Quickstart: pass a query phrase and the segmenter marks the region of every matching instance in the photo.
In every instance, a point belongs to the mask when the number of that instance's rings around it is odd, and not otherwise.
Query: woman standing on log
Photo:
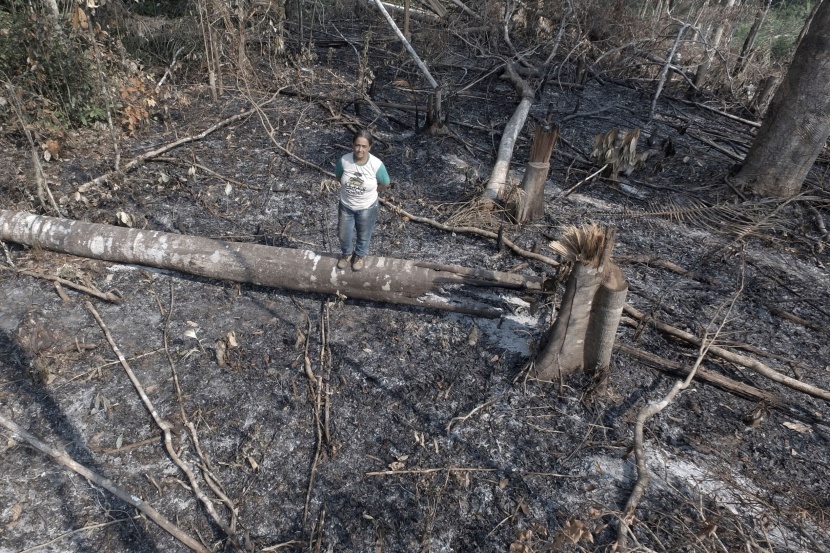
[[[382,161],[369,153],[373,142],[370,131],[360,130],[354,136],[352,142],[352,153],[346,154],[339,159],[335,171],[341,183],[338,224],[338,232],[341,249],[341,258],[336,265],[338,269],[345,270],[351,262],[352,271],[361,271],[365,265],[364,257],[367,255],[370,241],[378,215],[378,192],[387,188],[390,184],[390,178]]]

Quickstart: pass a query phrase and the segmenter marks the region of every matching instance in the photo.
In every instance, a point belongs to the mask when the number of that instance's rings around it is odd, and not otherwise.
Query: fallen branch
[[[322,390],[322,376],[315,375],[312,368],[309,353],[309,346],[312,328],[310,318],[307,317],[308,326],[308,330],[305,337],[304,352],[304,366],[306,375],[309,380],[309,385],[314,398],[315,399],[313,412],[315,425],[315,450],[312,462],[304,507],[303,528],[305,528],[307,522],[313,485],[322,448],[321,398]]]
[[[232,534],[236,535],[236,530],[238,511],[236,504],[228,497],[215,474],[208,458],[201,447],[195,425],[190,421],[184,408],[183,395],[175,364],[169,348],[169,324],[174,308],[174,293],[172,280],[170,286],[170,302],[165,319],[163,334],[164,349],[172,374],[182,421],[188,429],[191,440],[200,460],[200,467],[205,481],[210,488],[222,501],[229,511],[231,520],[229,526]],[[159,309],[163,312],[159,301]]]
[[[697,140],[713,148],[734,160],[738,162],[744,162],[744,156],[739,155],[726,149],[712,141],[704,137],[699,136],[695,133],[691,132],[687,132],[688,136]]]
[[[35,278],[38,278],[55,282],[67,287],[80,291],[97,298],[120,305],[123,301],[121,297],[111,292],[102,292],[96,289],[87,287],[58,277],[35,272],[23,269],[13,269],[6,267],[0,266],[1,270],[9,270],[17,273]]]
[[[815,331],[824,333],[828,333],[828,328],[824,326],[805,319],[789,312],[783,310],[771,305],[766,305],[767,308],[770,313]]]
[[[648,255],[634,255],[632,256],[616,256],[615,261],[619,263],[640,263],[649,266],[659,267],[700,282],[713,285],[721,284],[716,280],[707,276],[688,270],[670,261]]]
[[[34,448],[51,457],[60,464],[82,476],[94,484],[105,489],[126,503],[136,508],[173,537],[192,550],[201,553],[208,553],[210,551],[193,538],[186,534],[136,495],[123,490],[108,479],[96,473],[72,459],[67,453],[51,447],[23,429],[13,421],[0,414],[0,423],[15,435],[21,438]]]
[[[500,469],[474,468],[446,467],[439,468],[420,469],[404,470],[394,470],[370,472],[365,473],[366,476],[384,476],[410,474],[427,474],[446,471],[447,472],[496,472]]]
[[[700,366],[697,370],[696,379],[747,400],[758,402],[764,402],[772,407],[778,408],[789,413],[790,407],[777,395],[726,377]],[[647,365],[658,370],[671,374],[686,376],[691,372],[691,367],[679,362],[664,358],[656,355],[618,342],[616,346],[616,351],[630,356],[642,361]],[[637,321],[624,317],[621,322],[632,325],[638,325]]]
[[[499,240],[499,233],[468,226],[458,227],[446,225],[432,219],[416,216],[393,204],[387,200],[380,198],[380,203],[395,213],[410,220],[421,223],[430,225],[443,231],[461,234],[471,234],[489,238],[495,240]],[[516,254],[529,259],[533,259],[554,267],[560,266],[559,262],[552,258],[526,250],[517,245],[508,238],[502,235],[501,239],[503,244]]]
[[[197,141],[202,139],[214,132],[231,124],[251,116],[264,106],[273,101],[279,93],[279,91],[270,98],[261,104],[257,104],[254,108],[225,119],[219,122],[198,134],[185,137],[151,151],[147,152],[138,156],[126,164],[118,171],[111,171],[88,182],[81,186],[90,186],[102,184],[117,174],[124,174],[136,168],[148,160],[159,156],[184,144]]]
[[[731,362],[749,369],[774,381],[817,398],[830,402],[830,391],[819,388],[782,374],[757,360],[740,355],[717,346],[710,346],[709,352]],[[699,346],[702,342],[699,337],[662,322],[658,321],[652,317],[647,315],[627,303],[624,307],[624,312],[644,323],[652,324],[660,331]]]
[[[510,80],[520,97],[520,101],[504,128],[499,144],[496,161],[490,175],[487,186],[482,195],[483,200],[493,201],[504,197],[511,161],[516,141],[525,123],[535,96],[535,91],[519,76],[511,63],[506,63],[504,67],[505,71],[504,75]]]
[[[699,340],[699,350],[696,360],[684,380],[678,380],[661,400],[652,403],[642,408],[637,417],[634,432],[633,448],[638,476],[620,519],[617,529],[616,550],[624,553],[628,550],[627,543],[630,526],[633,522],[636,509],[645,492],[650,476],[646,463],[644,444],[644,425],[648,419],[659,413],[669,405],[680,392],[688,387],[699,369],[704,358],[713,347],[714,342],[720,334],[727,321],[733,307],[743,289],[743,282],[740,287],[732,297],[720,324],[710,339],[707,332],[703,339]],[[722,304],[711,320],[710,324],[716,320],[725,304]]]
[[[756,128],[761,128],[761,123],[745,119],[716,109],[701,103],[695,102],[684,102],[720,115]]]
[[[101,328],[106,338],[143,402],[156,424],[163,431],[165,447],[172,460],[187,477],[193,492],[207,510],[215,524],[221,528],[232,542],[236,542],[236,538],[232,529],[219,516],[216,512],[212,501],[202,491],[191,468],[181,459],[173,446],[172,439],[172,424],[161,418],[146,393],[142,385],[134,373],[121,352],[104,322],[90,301],[84,304]]]

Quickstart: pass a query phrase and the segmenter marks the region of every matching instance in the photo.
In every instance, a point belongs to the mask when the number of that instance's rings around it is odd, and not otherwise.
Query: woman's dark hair
[[[362,129],[357,131],[354,135],[352,139],[352,144],[359,138],[366,138],[370,147],[373,143],[373,139],[370,131],[366,129]]]

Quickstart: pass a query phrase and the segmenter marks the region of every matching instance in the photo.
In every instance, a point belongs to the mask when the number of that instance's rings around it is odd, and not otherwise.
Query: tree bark
[[[706,51],[704,59],[698,67],[695,74],[694,81],[694,86],[698,88],[702,87],[708,74],[715,53],[719,47],[729,21],[725,16],[718,22],[711,39],[706,46]],[[736,0],[727,0],[725,7],[727,9],[734,7]]]
[[[550,167],[549,163],[528,162],[520,189],[521,191],[517,198],[515,210],[515,216],[518,223],[523,223],[543,218],[545,210],[544,195],[544,188]]]
[[[542,380],[557,381],[580,368],[592,371],[595,377],[607,375],[615,337],[625,302],[628,286],[622,271],[610,259],[614,244],[615,230],[594,225],[587,225],[580,228],[573,227],[566,231],[562,239],[549,245],[574,263],[556,319],[546,335],[547,342],[535,362],[536,375]],[[595,379],[601,388],[602,383]]]
[[[597,268],[583,263],[576,263],[571,272],[556,319],[545,337],[546,345],[536,362],[537,378],[548,381],[557,381],[568,374],[584,366],[584,353],[585,335],[587,331],[594,297],[601,284],[602,276]]]
[[[449,266],[422,265],[415,261],[381,257],[366,257],[366,269],[359,272],[336,270],[338,255],[298,249],[279,248],[247,243],[233,243],[201,237],[135,229],[34,215],[29,213],[0,210],[0,239],[63,253],[121,263],[137,264],[183,272],[206,277],[299,291],[338,295],[360,299],[471,313],[487,317],[500,317],[499,310],[486,306],[473,307],[434,296],[445,285],[489,286],[536,291],[541,291],[541,279],[508,273]]]
[[[830,2],[824,1],[817,10],[810,27],[796,51],[791,65],[784,79],[775,94],[756,138],[745,159],[743,167],[735,179],[736,184],[749,187],[760,194],[784,197],[792,196],[798,192],[811,167],[823,149],[830,133],[830,35],[827,31],[830,27]]]
[[[754,45],[760,30],[771,6],[772,0],[767,0],[764,8],[758,11],[752,26],[747,36],[743,45],[733,72],[733,76],[737,77],[741,74],[748,64],[749,58],[753,52]]]

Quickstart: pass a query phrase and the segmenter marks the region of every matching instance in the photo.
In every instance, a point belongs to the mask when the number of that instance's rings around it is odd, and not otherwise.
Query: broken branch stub
[[[556,381],[581,368],[597,373],[602,373],[607,370],[628,287],[622,271],[611,261],[610,256],[614,243],[614,229],[604,229],[596,225],[587,225],[582,227],[569,227],[560,241],[554,242],[549,245],[574,263],[556,319],[546,336],[546,343],[535,363],[537,378],[547,381]]]

